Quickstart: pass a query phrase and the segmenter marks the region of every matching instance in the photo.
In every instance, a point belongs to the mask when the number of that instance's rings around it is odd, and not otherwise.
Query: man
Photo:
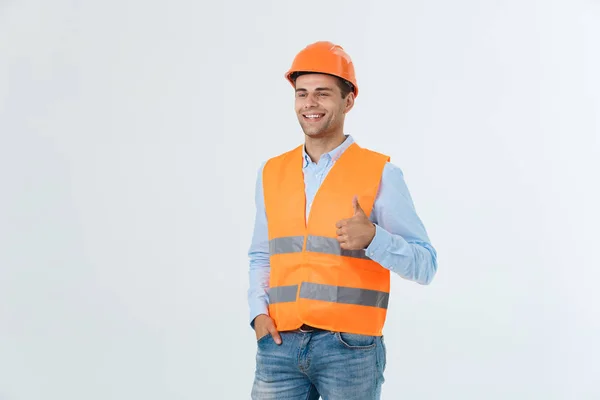
[[[349,56],[341,47],[328,42],[317,42],[306,47],[296,56],[286,77],[295,89],[295,112],[306,137],[303,145],[267,161],[259,170],[256,187],[256,215],[254,232],[250,249],[250,287],[248,293],[251,325],[255,330],[257,341],[256,371],[252,391],[252,399],[294,399],[361,400],[379,399],[386,362],[386,353],[382,331],[386,316],[390,285],[390,271],[421,284],[429,284],[437,271],[436,253],[416,212],[401,170],[390,162],[387,156],[359,147],[350,135],[344,134],[344,117],[353,107],[358,91],[353,64]]]

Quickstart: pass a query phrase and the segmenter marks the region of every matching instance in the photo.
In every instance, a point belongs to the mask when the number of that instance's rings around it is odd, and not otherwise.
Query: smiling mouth
[[[323,118],[324,114],[320,113],[312,113],[310,114],[302,114],[304,120],[312,122],[316,122],[321,120]]]

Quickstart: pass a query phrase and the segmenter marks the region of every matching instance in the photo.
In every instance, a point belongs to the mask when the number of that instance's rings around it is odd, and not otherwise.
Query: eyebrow
[[[333,91],[333,89],[328,87],[319,87],[314,90],[316,91]],[[303,88],[299,88],[295,90],[297,91],[296,92],[304,91],[305,92],[308,90]]]

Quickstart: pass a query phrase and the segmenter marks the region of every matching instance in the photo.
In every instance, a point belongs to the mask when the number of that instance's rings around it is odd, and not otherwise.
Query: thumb
[[[361,214],[365,214],[358,201],[358,196],[354,196],[353,201],[353,206],[355,215]]]

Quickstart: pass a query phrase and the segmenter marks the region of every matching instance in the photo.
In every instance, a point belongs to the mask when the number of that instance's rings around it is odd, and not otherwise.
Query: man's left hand
[[[349,250],[355,250],[366,249],[374,238],[376,231],[375,225],[370,221],[358,202],[357,195],[353,199],[354,215],[350,218],[341,220],[336,223],[337,231],[337,239],[342,249]]]

